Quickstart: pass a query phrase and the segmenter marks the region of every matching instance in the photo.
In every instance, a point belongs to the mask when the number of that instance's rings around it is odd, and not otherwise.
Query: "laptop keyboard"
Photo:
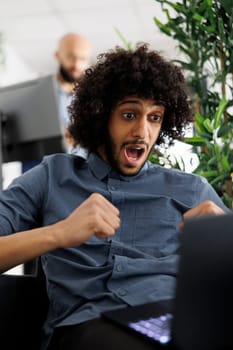
[[[142,334],[148,336],[148,337],[161,343],[162,344],[167,344],[171,339],[171,326],[172,314],[168,313],[166,314],[165,314],[155,318],[151,318],[147,319],[129,323],[129,327]]]

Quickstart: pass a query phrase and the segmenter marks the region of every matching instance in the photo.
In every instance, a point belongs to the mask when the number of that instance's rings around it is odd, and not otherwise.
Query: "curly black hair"
[[[188,91],[183,73],[179,67],[163,58],[157,51],[149,50],[148,45],[144,43],[139,45],[134,51],[129,50],[118,47],[98,56],[97,63],[90,68],[86,70],[84,75],[74,89],[74,96],[69,109],[71,124],[69,130],[75,141],[83,146],[90,152],[95,151],[101,145],[105,144],[109,118],[112,110],[121,99],[127,96],[136,96],[140,98],[151,99],[160,104],[165,105],[165,114],[159,138],[157,144],[164,142],[165,139],[171,141],[175,139],[182,139],[185,126],[189,124],[193,120],[191,100],[188,95]]]

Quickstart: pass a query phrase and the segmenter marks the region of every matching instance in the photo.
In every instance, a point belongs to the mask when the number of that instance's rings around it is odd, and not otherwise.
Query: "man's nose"
[[[133,127],[132,132],[132,136],[135,137],[142,139],[144,139],[148,137],[149,132],[148,125],[148,121],[146,117],[144,117],[137,120],[136,121]]]
[[[80,60],[79,59],[75,59],[74,61],[73,59],[73,68],[77,70],[81,69],[79,68],[80,66]]]

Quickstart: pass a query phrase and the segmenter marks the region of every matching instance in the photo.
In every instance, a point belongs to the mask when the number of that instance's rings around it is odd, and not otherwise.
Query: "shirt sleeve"
[[[0,193],[0,235],[6,235],[12,233],[30,229],[41,226],[41,210],[44,201],[47,197],[46,187],[47,181],[46,168],[43,162],[37,166],[28,171],[14,180],[13,181],[8,188]]]
[[[209,200],[213,201],[216,205],[223,209],[226,213],[232,212],[223,202],[217,193],[214,189],[204,177],[199,177],[200,180],[199,185],[198,191],[199,193],[199,203],[200,203],[204,201]]]

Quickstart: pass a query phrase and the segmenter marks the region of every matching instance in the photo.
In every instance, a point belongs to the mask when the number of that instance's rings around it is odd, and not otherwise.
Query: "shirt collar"
[[[107,177],[115,178],[130,182],[131,181],[141,176],[146,172],[149,167],[149,162],[147,161],[142,168],[136,175],[132,176],[126,176],[122,175],[117,172],[108,164],[104,161],[95,153],[90,153],[87,160],[90,168],[94,175],[94,176],[100,180],[102,180]]]

